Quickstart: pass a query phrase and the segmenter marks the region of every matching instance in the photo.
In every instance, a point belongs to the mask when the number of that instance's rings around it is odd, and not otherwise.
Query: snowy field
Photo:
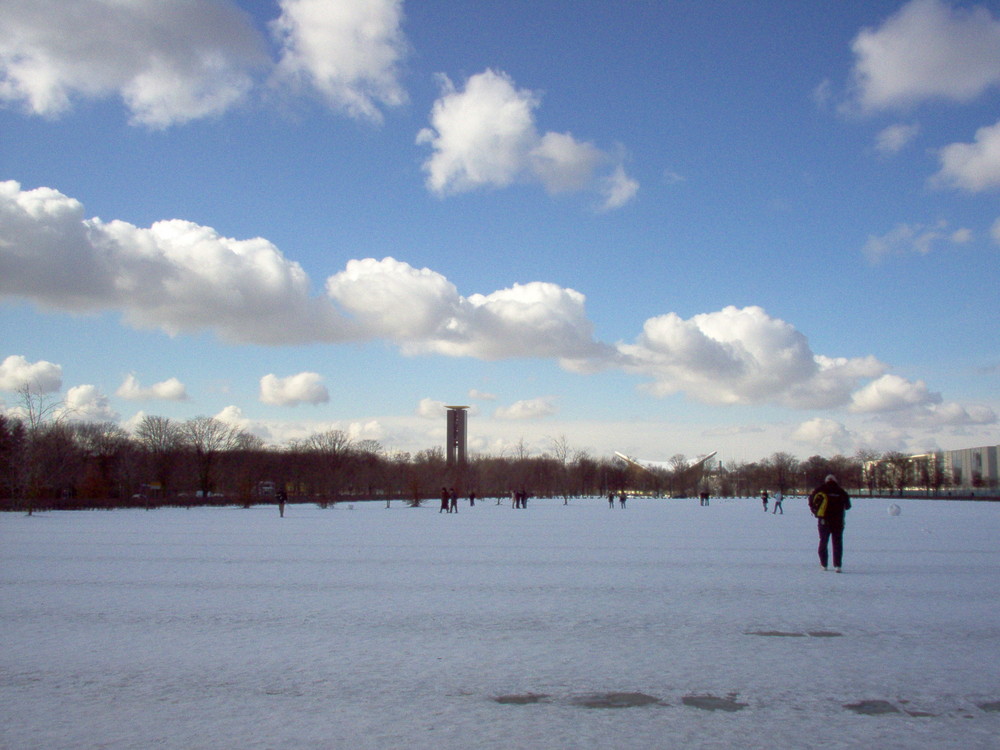
[[[824,573],[817,563],[815,523],[801,498],[786,499],[785,516],[763,513],[758,500],[668,501],[633,498],[625,510],[609,510],[606,500],[533,500],[526,511],[484,500],[453,515],[378,503],[331,507],[290,506],[283,520],[274,508],[0,514],[0,747],[12,750],[106,748],[405,748],[409,750],[556,748],[997,748],[1000,737],[1000,503],[900,501],[901,515],[888,514],[889,500],[857,500],[848,517],[844,574]]]

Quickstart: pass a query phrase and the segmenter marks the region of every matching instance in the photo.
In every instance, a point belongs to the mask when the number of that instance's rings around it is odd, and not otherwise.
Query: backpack
[[[828,495],[823,490],[817,490],[811,494],[808,501],[810,510],[815,517],[820,518],[825,517],[826,512],[829,499]]]

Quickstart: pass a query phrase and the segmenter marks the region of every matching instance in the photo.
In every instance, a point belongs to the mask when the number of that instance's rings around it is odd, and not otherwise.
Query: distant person
[[[821,565],[824,570],[828,569],[828,543],[832,540],[834,570],[839,574],[842,570],[843,536],[846,511],[851,508],[850,495],[838,484],[834,475],[830,474],[825,479],[824,483],[818,487],[810,494],[808,502],[811,511],[818,520],[819,543],[818,552]]]
[[[287,498],[286,494],[283,490],[279,490],[276,494],[277,503],[279,512],[279,517],[284,518],[285,506]]]
[[[709,500],[710,496],[708,491],[703,490],[700,494],[700,506],[709,506]]]
[[[783,492],[779,489],[776,494],[774,498],[774,508],[771,514],[783,514],[783,510],[782,506],[783,500]]]
[[[476,494],[475,492],[471,492],[470,491],[469,496],[470,507],[474,507],[475,505]]]
[[[626,505],[627,495],[625,491],[622,491],[619,496],[619,505],[620,509],[625,509]]]
[[[458,513],[458,496],[455,488],[451,488],[449,495],[449,513]]]
[[[613,492],[609,492],[608,497],[609,507],[610,509],[614,509],[615,505],[615,496]]]
[[[450,512],[450,495],[446,487],[441,487],[441,505],[439,513],[444,512]]]
[[[763,507],[765,514],[768,510],[769,495],[767,489],[761,491],[761,499]]]

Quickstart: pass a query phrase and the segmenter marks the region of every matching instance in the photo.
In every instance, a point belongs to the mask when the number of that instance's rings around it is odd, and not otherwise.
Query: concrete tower
[[[451,466],[457,464],[464,465],[466,461],[467,441],[467,414],[468,406],[447,406],[446,449],[447,464]]]

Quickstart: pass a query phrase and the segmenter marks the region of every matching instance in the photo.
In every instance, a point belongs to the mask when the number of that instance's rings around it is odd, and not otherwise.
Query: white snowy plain
[[[532,500],[524,511],[486,498],[451,515],[394,503],[289,506],[284,519],[271,507],[0,514],[0,746],[13,750],[103,748],[406,748],[410,750],[557,748],[997,748],[1000,744],[1000,503],[855,498],[845,534],[845,573],[822,572],[817,560],[815,523],[802,498],[786,498],[784,515],[764,514],[758,500],[661,500],[633,498],[623,510],[598,499]]]

